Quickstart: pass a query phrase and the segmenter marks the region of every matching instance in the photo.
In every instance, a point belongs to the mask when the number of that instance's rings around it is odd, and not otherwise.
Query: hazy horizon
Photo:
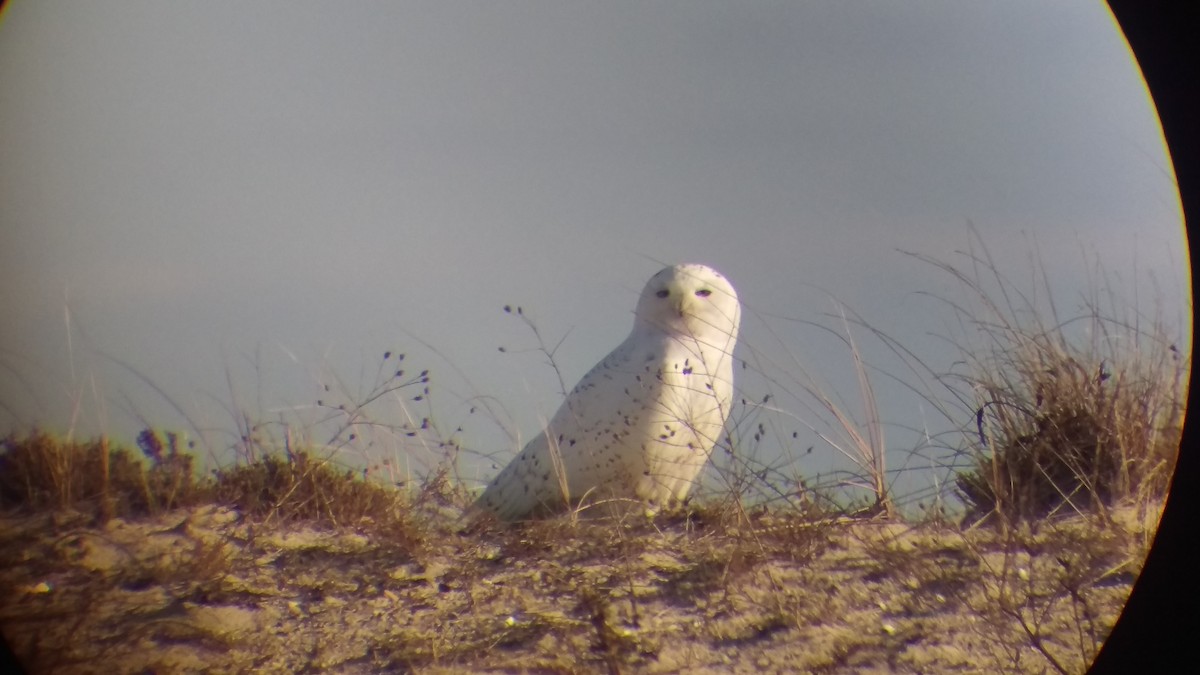
[[[753,398],[808,369],[859,414],[852,358],[839,338],[811,324],[839,327],[830,295],[940,369],[950,369],[958,355],[940,336],[958,330],[946,305],[928,296],[962,297],[954,280],[902,250],[961,264],[975,230],[1004,275],[1029,285],[1039,256],[1063,317],[1080,314],[1087,296],[1107,286],[1148,317],[1160,310],[1191,349],[1190,272],[1177,188],[1146,84],[1106,6],[1092,2],[837,4],[422,2],[330,6],[322,3],[126,2],[95,4],[10,2],[0,18],[0,212],[0,433],[39,426],[132,439],[143,424],[186,430],[180,407],[219,452],[234,443],[243,410],[278,434],[336,413],[323,404],[371,392],[385,352],[404,353],[408,374],[430,369],[431,403],[404,398],[417,425],[426,416],[474,452],[504,457],[539,429],[569,387],[628,333],[638,290],[660,266],[682,262],[708,263],[730,278],[745,306],[738,356],[752,366],[739,384]],[[901,462],[936,416],[882,371],[874,378],[893,453]],[[806,475],[835,470],[845,464],[796,418],[821,426],[808,410],[789,409],[774,419],[782,450]],[[859,330],[855,335],[869,364],[895,376],[904,372],[886,346]],[[503,306],[521,306],[554,354],[559,373],[545,363],[533,334]],[[475,476],[491,476],[491,464],[471,460]],[[394,401],[387,420],[404,422]]]

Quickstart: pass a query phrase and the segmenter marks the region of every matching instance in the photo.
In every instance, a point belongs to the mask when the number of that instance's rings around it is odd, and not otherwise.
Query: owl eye
[[[664,298],[668,297],[669,293],[669,290],[665,289],[663,289],[656,292],[656,296],[659,298]]]
[[[699,297],[707,297],[711,295],[711,290],[707,289],[700,289],[695,292],[695,295]]]

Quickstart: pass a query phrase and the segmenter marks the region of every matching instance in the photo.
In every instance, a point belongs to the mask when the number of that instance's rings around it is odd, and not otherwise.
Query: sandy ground
[[[331,528],[251,522],[230,510],[209,506],[138,521],[112,520],[101,527],[70,514],[0,515],[0,625],[10,646],[32,673],[298,672],[805,672],[832,673],[915,672],[1083,672],[1117,619],[1148,550],[1158,512],[1118,511],[1119,517],[1066,519],[1015,532],[868,521],[819,521],[762,513],[738,520],[701,515],[622,522],[550,522],[459,532],[451,525],[389,535],[363,527]]]

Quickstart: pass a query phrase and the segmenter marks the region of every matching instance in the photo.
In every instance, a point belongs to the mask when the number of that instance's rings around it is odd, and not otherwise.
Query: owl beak
[[[680,318],[684,318],[690,308],[691,298],[690,294],[686,293],[682,287],[674,286],[670,288],[673,308]]]

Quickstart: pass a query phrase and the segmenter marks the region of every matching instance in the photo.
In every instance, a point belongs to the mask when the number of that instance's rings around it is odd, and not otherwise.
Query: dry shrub
[[[973,466],[956,478],[957,494],[966,505],[969,522],[997,516],[1007,521],[1033,520],[1058,513],[1096,512],[1122,501],[1160,499],[1166,492],[1179,448],[1190,364],[1161,318],[1147,319],[1137,307],[1127,308],[1108,285],[1091,289],[1080,314],[1064,320],[1056,310],[1044,268],[1039,266],[1041,285],[1026,295],[1000,273],[984,249],[983,255],[967,254],[973,271],[968,273],[950,264],[923,258],[962,281],[981,310],[949,302],[973,334],[982,336],[983,345],[961,346],[967,374],[955,376],[962,401],[973,407],[974,420],[969,451]]]
[[[368,520],[382,523],[399,518],[403,509],[401,497],[397,491],[363,479],[350,470],[337,468],[330,460],[317,457],[308,450],[289,450],[284,454],[263,454],[261,459],[215,472],[214,496],[216,501],[232,505],[245,515],[258,518],[325,523],[335,526],[356,525]]]
[[[178,436],[168,433],[166,446],[153,431],[146,430],[138,438],[146,459],[139,459],[125,448],[111,444],[104,438],[82,442],[61,439],[36,430],[24,437],[11,436],[0,442],[0,505],[31,510],[69,509],[104,517],[119,516],[124,517],[154,514],[177,507],[196,503],[205,497],[205,486],[195,478],[193,456],[178,447]]]
[[[1179,447],[1185,393],[1182,385],[1188,367],[1162,340],[1150,341],[1148,354],[1076,347],[1064,339],[1028,333],[1019,337],[1021,344],[1004,353],[994,369],[973,378],[982,401],[976,415],[980,441],[976,468],[959,476],[956,487],[974,517],[996,513],[1015,520],[1042,518],[1065,508],[1071,512],[1094,511],[1126,499],[1141,497],[1161,498],[1165,493]],[[1099,316],[1089,317],[1096,326],[1128,326],[1106,322]]]
[[[198,478],[194,472],[195,459],[175,433],[161,433],[146,429],[136,439],[145,459],[103,439],[80,442],[64,440],[38,430],[23,438],[9,437],[0,442],[0,507],[37,511],[70,509],[106,520],[112,517],[130,518],[155,515],[177,508],[215,502],[234,506],[245,516],[265,521],[310,522],[335,526],[360,525],[412,535],[414,508],[426,503],[445,502],[445,479],[433,476],[413,501],[397,490],[366,479],[304,449],[260,453],[259,459],[216,471],[211,478]]]

